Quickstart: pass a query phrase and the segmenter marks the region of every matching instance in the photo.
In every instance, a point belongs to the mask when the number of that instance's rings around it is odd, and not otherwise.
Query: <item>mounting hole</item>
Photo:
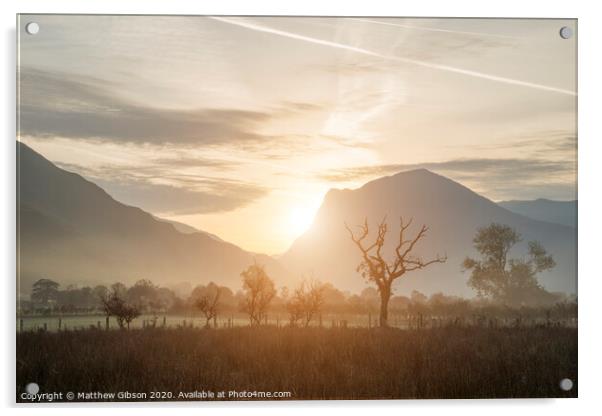
[[[26,385],[25,389],[28,394],[34,395],[38,393],[40,389],[38,384],[33,382]]]
[[[561,38],[564,39],[568,39],[572,37],[573,35],[573,30],[572,28],[568,26],[565,26],[561,28],[559,32]]]
[[[38,23],[34,22],[29,22],[25,27],[26,32],[31,35],[35,35],[40,32],[40,27]]]
[[[567,378],[560,380],[560,388],[564,391],[568,391],[572,390],[573,386],[573,382],[571,379]]]

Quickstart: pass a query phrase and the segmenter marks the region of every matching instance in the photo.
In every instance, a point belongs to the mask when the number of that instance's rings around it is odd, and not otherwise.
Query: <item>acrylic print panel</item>
[[[22,402],[504,398],[577,397],[577,339],[576,20],[268,17],[21,15],[18,20],[18,204],[17,401]]]

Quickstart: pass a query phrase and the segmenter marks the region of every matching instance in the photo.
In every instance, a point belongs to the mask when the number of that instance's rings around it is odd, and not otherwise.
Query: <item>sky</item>
[[[249,251],[276,254],[284,252],[309,225],[326,192],[332,188],[356,188],[373,179],[410,169],[425,168],[454,179],[494,201],[545,198],[563,200],[576,199],[576,38],[561,39],[559,29],[568,25],[576,31],[576,20],[247,17],[21,15],[19,26],[18,94],[19,104],[18,139],[61,167],[80,174],[102,187],[114,198],[164,218],[179,221],[214,234]],[[28,35],[23,28],[33,20],[41,26],[38,35]]]

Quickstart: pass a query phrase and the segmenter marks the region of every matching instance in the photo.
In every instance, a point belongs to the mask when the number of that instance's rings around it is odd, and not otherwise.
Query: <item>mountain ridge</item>
[[[514,255],[521,255],[527,240],[538,239],[558,258],[559,266],[555,271],[541,275],[542,282],[550,290],[575,292],[575,247],[574,230],[569,227],[531,219],[506,209],[455,181],[425,169],[402,172],[373,180],[356,189],[333,189],[328,191],[310,229],[296,240],[281,257],[284,266],[293,272],[300,274],[312,272],[341,286],[352,286],[358,290],[366,286],[354,270],[359,260],[359,255],[344,227],[345,222],[350,225],[361,224],[367,216],[372,227],[386,215],[390,232],[395,233],[399,225],[399,218],[402,214],[405,221],[414,218],[413,227],[407,230],[415,234],[418,226],[424,223],[431,229],[416,253],[429,258],[447,252],[449,258],[447,263],[409,274],[400,280],[398,288],[407,292],[415,289],[433,293],[439,291],[466,296],[472,293],[466,286],[468,276],[461,273],[460,264],[466,255],[476,255],[471,243],[477,228],[497,222],[512,226],[523,235],[525,241],[515,250]],[[384,246],[390,252],[392,248],[390,242]]]
[[[278,282],[288,275],[278,262],[265,255],[247,252],[233,244],[217,240],[204,232],[185,234],[177,230],[173,224],[157,220],[150,214],[141,209],[118,202],[99,186],[77,174],[59,168],[23,143],[17,142],[18,174],[18,273],[22,289],[26,291],[33,281],[43,277],[53,278],[62,283],[106,284],[121,281],[129,283],[144,277],[160,284],[187,280],[193,283],[207,283],[210,279],[234,287],[240,286],[240,272],[256,259],[265,265]]]
[[[531,218],[553,223],[570,226],[576,228],[577,224],[577,212],[578,200],[560,201],[543,198],[539,198],[534,200],[510,200],[497,202],[499,205],[511,211]]]
[[[162,285],[182,281],[205,283],[211,280],[233,287],[240,287],[240,272],[255,260],[265,264],[278,285],[288,284],[312,273],[320,280],[331,282],[343,290],[358,291],[367,286],[355,269],[359,261],[358,252],[351,242],[343,223],[353,226],[368,218],[372,227],[386,215],[392,233],[396,233],[401,214],[406,221],[413,217],[414,224],[408,231],[414,234],[422,223],[431,228],[415,253],[430,258],[446,252],[448,263],[409,274],[398,283],[397,289],[406,292],[417,290],[427,293],[444,292],[449,294],[468,295],[472,293],[466,286],[468,276],[461,273],[460,263],[466,255],[476,255],[471,242],[477,228],[495,222],[508,224],[524,235],[524,241],[512,255],[522,255],[527,240],[538,239],[557,258],[558,268],[541,276],[541,283],[550,290],[576,293],[576,231],[570,227],[536,220],[511,211],[476,193],[460,183],[425,169],[410,170],[372,180],[355,189],[332,189],[327,192],[308,230],[293,242],[287,251],[278,256],[251,253],[202,231],[183,233],[171,222],[158,218],[140,209],[119,203],[100,187],[79,175],[61,169],[22,143],[17,146],[18,155],[19,205],[19,275],[24,288],[40,277],[51,277],[63,283],[110,283],[120,280],[127,283],[144,277]],[[384,248],[391,251],[391,241]]]

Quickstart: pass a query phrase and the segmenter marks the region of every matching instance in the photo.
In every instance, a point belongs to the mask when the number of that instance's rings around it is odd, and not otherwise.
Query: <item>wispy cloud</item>
[[[542,130],[510,137],[497,143],[479,144],[474,144],[474,149],[485,151],[509,150],[513,151],[520,150],[523,157],[534,157],[545,152],[548,158],[557,157],[576,160],[577,156],[577,138],[572,131],[564,130]],[[450,146],[451,149],[456,146]]]
[[[221,177],[210,177],[197,175],[173,174],[161,163],[142,166],[130,167],[111,165],[98,166],[93,168],[71,163],[56,163],[61,167],[69,171],[78,173],[100,186],[117,200],[123,203],[139,207],[158,215],[173,215],[204,214],[229,211],[243,207],[267,195],[270,190],[257,184]],[[167,166],[177,163],[175,159],[165,160]],[[192,159],[186,159],[181,162],[185,164],[192,162]]]
[[[152,160],[153,168],[163,167],[172,168],[209,168],[220,171],[230,170],[236,166],[235,162],[224,160],[212,159],[201,157],[195,157],[178,155],[176,154],[171,157],[157,158]]]
[[[393,23],[385,21],[378,21],[369,19],[357,18],[350,18],[350,20],[361,22],[369,23],[414,30],[423,31],[434,32],[438,32],[446,34],[456,34],[473,36],[482,37],[491,37],[498,38],[515,39],[515,36],[488,33],[486,32],[476,32],[435,28],[421,26],[401,24],[397,23]]]
[[[249,22],[244,20],[220,17],[210,17],[213,19],[228,24],[246,28],[252,30],[267,33],[324,46],[345,50],[361,54],[413,65],[424,67],[431,69],[449,72],[496,82],[563,94],[575,96],[577,92],[551,86],[514,79],[462,68],[430,62],[402,57],[383,54],[363,48],[345,44],[303,35]]]
[[[175,143],[182,145],[218,144],[223,142],[258,141],[264,138],[253,132],[260,124],[269,120],[271,116],[268,112],[226,109],[177,110],[147,106],[129,102],[119,98],[115,91],[110,91],[109,85],[87,78],[23,68],[20,75],[20,134],[37,138],[56,137],[105,141],[158,144]]]

